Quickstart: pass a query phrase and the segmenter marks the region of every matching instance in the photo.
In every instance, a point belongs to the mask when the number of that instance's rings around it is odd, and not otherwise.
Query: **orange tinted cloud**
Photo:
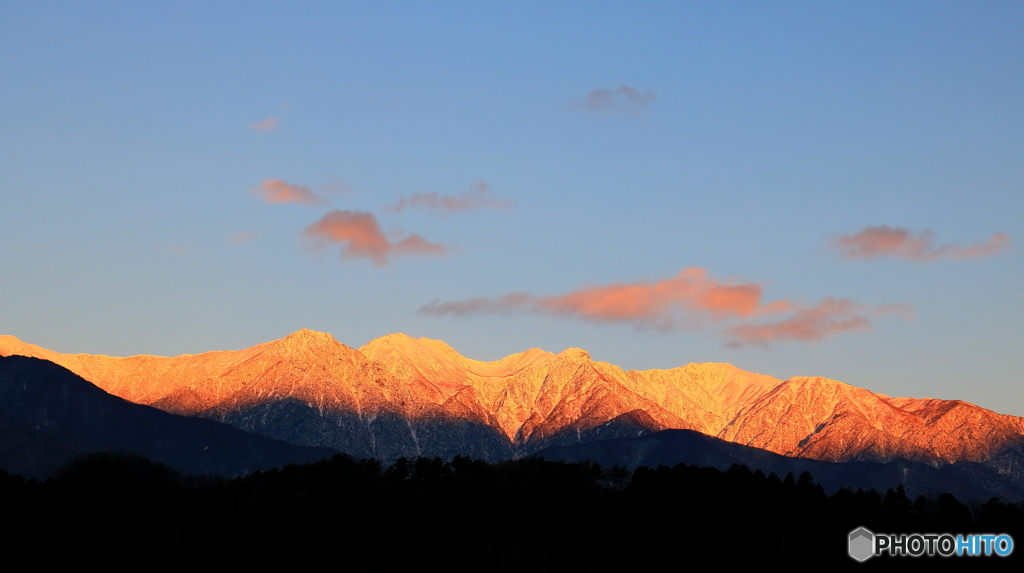
[[[731,280],[722,281],[709,276],[704,269],[689,266],[672,278],[654,282],[621,283],[583,288],[564,295],[543,297],[520,292],[494,298],[478,298],[447,302],[434,301],[420,308],[419,313],[435,315],[505,314],[520,312],[576,317],[604,323],[627,323],[667,330],[677,327],[699,329],[710,323],[732,324],[719,332],[728,338],[731,346],[755,345],[764,346],[780,341],[816,342],[841,332],[871,329],[870,315],[901,314],[908,318],[912,313],[910,306],[899,304],[870,307],[856,304],[846,299],[827,297],[812,306],[786,300],[762,302],[762,287],[755,283],[741,283]]]
[[[827,297],[812,307],[798,310],[789,317],[782,320],[766,324],[741,324],[727,329],[726,333],[734,339],[734,343],[762,345],[766,345],[772,342],[781,341],[817,342],[831,335],[850,330],[870,330],[872,324],[863,314],[862,309],[848,300]]]
[[[325,204],[326,200],[312,192],[311,188],[307,186],[289,184],[279,179],[265,179],[261,185],[253,188],[253,192],[269,203],[284,203],[289,202],[307,205]]]
[[[594,113],[608,115],[621,112],[627,112],[635,115],[646,111],[647,105],[655,100],[657,96],[652,92],[642,92],[627,86],[621,86],[616,89],[595,89],[581,100],[576,102],[577,106]]]
[[[708,278],[706,270],[692,267],[683,270],[676,277],[652,283],[615,284],[581,289],[565,295],[545,298],[538,301],[539,307],[548,313],[574,315],[601,321],[614,322],[635,321],[663,326],[671,326],[676,311],[716,319],[732,316],[749,316],[758,306],[761,296],[761,286],[751,283],[739,285],[722,283]]]
[[[448,212],[472,211],[486,207],[508,210],[513,207],[511,202],[492,197],[486,183],[481,180],[476,180],[469,191],[458,196],[439,196],[436,192],[415,193],[407,197],[402,197],[396,202],[384,207],[385,211],[396,213],[408,208],[423,208],[434,211]]]
[[[332,210],[323,216],[320,220],[306,228],[301,234],[313,241],[314,246],[325,246],[331,244],[342,244],[341,259],[347,259],[361,257],[371,259],[376,266],[387,266],[390,256],[411,255],[444,255],[449,250],[443,245],[428,242],[416,233],[392,243],[382,231],[375,216],[370,213],[354,211]]]
[[[843,236],[831,243],[831,248],[840,252],[840,256],[845,259],[872,259],[878,257],[891,256],[919,262],[928,262],[944,259],[959,259],[989,256],[1005,251],[1011,242],[1005,233],[996,233],[989,239],[969,247],[952,244],[933,247],[935,236],[933,232],[927,229],[916,234],[908,229],[882,225],[866,227],[857,234]]]
[[[256,122],[249,124],[249,128],[256,131],[267,132],[272,131],[280,124],[280,119],[275,117],[269,117],[260,122]]]
[[[493,299],[481,298],[442,303],[435,301],[419,309],[421,313],[439,315],[445,314],[502,313],[521,311],[578,317],[603,322],[629,322],[659,328],[669,328],[681,322],[690,324],[750,317],[766,304],[761,306],[762,288],[753,282],[740,284],[710,278],[704,269],[688,267],[672,278],[656,282],[621,283],[583,288],[560,296],[538,297],[523,293],[516,293]]]

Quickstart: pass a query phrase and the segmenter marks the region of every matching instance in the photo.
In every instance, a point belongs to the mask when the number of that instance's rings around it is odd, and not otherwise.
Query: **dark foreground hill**
[[[689,430],[665,430],[660,432],[638,437],[608,439],[571,446],[552,447],[540,451],[535,455],[553,461],[578,462],[589,460],[607,467],[620,466],[631,470],[641,466],[653,468],[663,465],[671,467],[681,463],[724,470],[736,464],[778,475],[812,473],[827,492],[832,493],[842,487],[881,490],[903,486],[909,495],[951,493],[964,500],[986,500],[994,496],[1012,500],[1024,500],[1024,486],[1013,476],[1003,475],[982,463],[960,462],[937,467],[907,460],[896,460],[885,463],[857,461],[835,463],[803,458],[784,456],[767,451],[730,442]]]
[[[237,476],[290,463],[308,463],[337,453],[333,449],[298,446],[247,432],[210,420],[175,415],[150,407],[132,403],[109,394],[66,369],[46,360],[19,356],[0,357],[0,468],[35,478],[47,478],[76,454],[104,451],[139,454],[186,473]]]

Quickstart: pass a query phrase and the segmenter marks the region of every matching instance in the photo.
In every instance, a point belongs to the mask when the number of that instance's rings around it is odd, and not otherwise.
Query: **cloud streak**
[[[704,269],[691,267],[682,270],[676,277],[655,282],[618,283],[582,288],[564,295],[540,297],[524,293],[516,293],[492,299],[479,298],[443,303],[435,301],[419,309],[420,313],[437,315],[452,314],[459,315],[489,313],[505,314],[522,311],[575,317],[610,323],[622,322],[670,329],[678,320],[680,315],[688,316],[689,322],[696,320],[719,320],[730,317],[747,317],[755,314],[761,306],[761,287],[753,283],[738,284],[710,278]]]
[[[574,103],[577,107],[593,113],[604,115],[610,115],[618,113],[627,113],[638,115],[646,111],[648,104],[656,100],[654,92],[642,92],[627,86],[621,86],[615,89],[607,89],[603,88],[595,89],[582,99]]]
[[[447,302],[434,301],[420,308],[419,313],[429,315],[456,315],[529,313],[573,317],[601,323],[624,323],[667,331],[679,327],[691,330],[706,328],[715,324],[725,325],[718,333],[728,339],[730,346],[756,345],[765,346],[777,341],[816,342],[845,331],[871,329],[870,315],[910,311],[904,304],[870,308],[844,299],[828,297],[810,306],[786,300],[763,302],[763,288],[756,283],[714,279],[702,268],[690,267],[682,270],[675,277],[655,282],[620,283],[582,288],[563,295],[542,297],[521,292],[494,298],[478,298]]]
[[[304,205],[322,205],[328,201],[317,195],[307,186],[289,184],[279,179],[265,179],[262,184],[252,189],[255,194],[268,203],[296,203]]]
[[[399,198],[396,202],[385,206],[384,211],[391,213],[397,213],[409,208],[421,208],[436,212],[449,213],[478,210],[484,208],[493,208],[501,210],[509,210],[513,208],[513,204],[509,201],[495,198],[490,194],[490,189],[484,181],[478,179],[471,185],[471,190],[457,196],[441,196],[434,192],[418,193]]]
[[[419,309],[420,313],[434,315],[454,314],[459,315],[489,313],[506,314],[514,312],[526,312],[575,317],[606,323],[633,323],[639,326],[667,329],[683,324],[692,325],[729,319],[752,317],[765,311],[780,308],[780,301],[761,305],[762,287],[754,283],[739,283],[714,279],[704,269],[689,267],[679,272],[675,277],[655,282],[616,283],[608,285],[586,287],[563,295],[544,297],[533,296],[526,293],[516,293],[492,299],[480,298],[443,303],[435,301]]]
[[[449,248],[443,245],[429,242],[417,234],[412,234],[393,242],[383,233],[375,216],[366,212],[338,210],[332,210],[302,232],[302,236],[308,239],[313,248],[324,248],[331,245],[342,245],[340,253],[341,259],[368,258],[378,267],[387,266],[391,257],[410,255],[419,256],[448,254]]]
[[[420,308],[419,312],[432,315],[528,312],[577,317],[599,322],[614,323],[633,323],[643,326],[667,329],[682,323],[690,324],[719,321],[731,318],[745,318],[780,308],[781,301],[761,305],[762,287],[754,283],[739,283],[714,279],[703,268],[689,267],[679,272],[675,277],[655,282],[618,283],[582,288],[563,295],[544,297],[518,293],[492,299],[480,298],[443,303],[435,301]]]
[[[272,117],[267,117],[266,119],[260,122],[255,122],[248,125],[249,129],[262,132],[269,132],[275,130],[280,123],[280,118]]]
[[[1005,251],[1010,245],[1009,236],[1004,233],[996,233],[989,239],[968,247],[952,244],[934,247],[935,233],[927,229],[917,233],[905,228],[882,226],[868,226],[856,234],[843,236],[830,242],[829,248],[838,252],[842,259],[860,259],[869,260],[882,257],[896,257],[920,263],[948,259],[962,259],[992,256]]]
[[[773,342],[784,341],[817,342],[829,336],[850,330],[870,330],[871,324],[863,312],[870,310],[855,304],[846,299],[826,297],[810,308],[799,308],[787,318],[764,324],[741,324],[729,328],[725,331],[732,341],[730,346],[740,346],[747,344],[765,346]]]

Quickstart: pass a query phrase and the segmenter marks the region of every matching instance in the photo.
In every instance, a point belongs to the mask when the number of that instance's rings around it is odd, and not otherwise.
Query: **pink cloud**
[[[375,216],[370,213],[354,211],[332,210],[326,214],[318,221],[305,229],[301,234],[311,240],[313,245],[321,247],[331,244],[342,244],[341,259],[347,259],[360,257],[371,259],[376,266],[386,266],[391,256],[412,255],[442,255],[448,252],[447,246],[428,242],[417,234],[409,235],[395,242],[390,241],[382,231]]]
[[[433,315],[451,314],[462,315],[474,313],[505,313],[520,311],[576,317],[602,322],[623,322],[665,329],[670,328],[681,322],[690,324],[749,317],[766,307],[776,308],[778,303],[761,304],[762,290],[759,284],[749,283],[738,284],[733,281],[722,281],[709,277],[706,270],[690,266],[672,278],[654,282],[619,283],[583,288],[560,296],[538,297],[521,292],[492,299],[480,298],[443,303],[436,301],[421,308],[420,312]]]
[[[607,115],[624,112],[636,115],[646,111],[648,104],[656,100],[654,92],[642,92],[627,86],[621,86],[615,89],[598,88],[592,91],[580,101],[576,102],[576,106],[594,113]]]
[[[269,117],[262,121],[251,123],[248,127],[252,130],[264,132],[273,131],[280,124],[280,119],[275,117]]]
[[[470,191],[457,196],[439,196],[436,192],[415,193],[407,197],[401,197],[397,202],[385,206],[384,211],[396,213],[408,208],[423,208],[434,211],[447,212],[474,211],[481,208],[488,207],[503,210],[510,210],[513,206],[511,202],[492,197],[486,183],[480,179],[473,183]]]
[[[311,188],[307,186],[289,184],[279,179],[265,179],[261,185],[253,188],[253,192],[269,203],[284,203],[289,202],[307,205],[317,205],[326,203],[326,200],[312,192]]]
[[[827,337],[844,332],[871,329],[870,315],[901,314],[909,318],[912,312],[910,306],[899,304],[870,307],[856,304],[846,299],[827,297],[812,306],[785,300],[762,302],[762,287],[755,283],[714,279],[702,268],[688,267],[672,278],[654,282],[620,283],[582,288],[563,295],[543,297],[521,292],[494,298],[477,298],[446,302],[434,301],[420,308],[419,313],[434,315],[506,314],[520,312],[575,317],[605,323],[627,323],[664,330],[675,328],[700,329],[712,323],[732,324],[719,332],[730,340],[730,346],[756,345],[765,346],[777,341],[817,342]]]
[[[766,324],[741,324],[730,328],[725,331],[736,343],[762,345],[777,341],[817,342],[829,336],[851,330],[870,330],[872,323],[862,314],[862,309],[848,300],[827,297],[812,307],[799,309],[786,319]]]
[[[935,233],[927,229],[916,234],[908,229],[882,225],[880,226],[867,226],[857,234],[842,236],[831,243],[830,248],[838,251],[843,259],[870,259],[889,256],[901,258],[917,262],[928,262],[944,259],[959,259],[991,256],[1005,251],[1010,245],[1009,237],[1004,233],[995,233],[990,239],[968,247],[953,244],[934,247]]]

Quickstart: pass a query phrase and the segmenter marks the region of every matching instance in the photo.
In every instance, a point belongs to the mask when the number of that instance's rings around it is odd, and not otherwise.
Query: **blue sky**
[[[692,362],[720,361],[779,377],[818,374],[891,395],[964,399],[1006,414],[1024,415],[1024,263],[1019,246],[1024,230],[1024,12],[1017,2],[708,3],[101,3],[0,3],[0,332],[62,352],[171,355],[252,346],[304,327],[327,332],[354,348],[391,331],[445,340],[468,357],[489,360],[537,346],[555,352],[574,346],[627,369],[668,368]]]

